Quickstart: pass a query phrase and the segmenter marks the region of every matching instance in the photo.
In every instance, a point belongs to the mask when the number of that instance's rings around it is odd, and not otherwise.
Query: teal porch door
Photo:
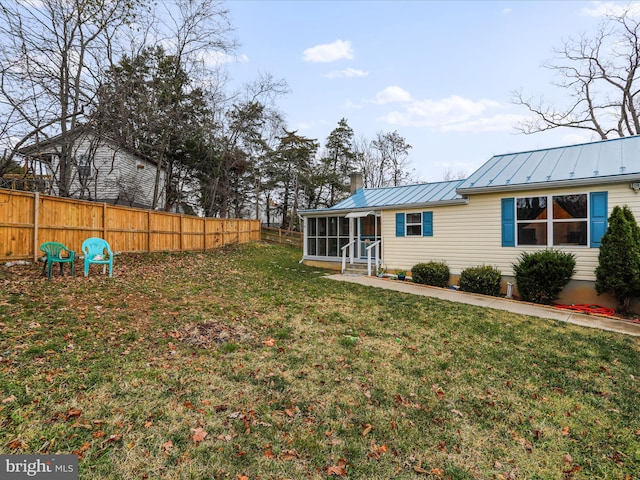
[[[381,220],[379,216],[373,214],[359,218],[358,227],[358,237],[359,241],[357,242],[359,250],[358,257],[362,259],[367,259],[367,252],[366,248],[376,241],[381,240]],[[375,255],[375,248],[372,254]],[[379,251],[381,252],[381,247]]]

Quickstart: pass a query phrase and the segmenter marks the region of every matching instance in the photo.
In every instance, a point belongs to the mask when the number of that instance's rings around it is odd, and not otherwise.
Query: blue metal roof
[[[582,144],[516,153],[497,155],[493,157],[464,181],[459,187],[459,192],[464,193],[479,192],[494,189],[516,188],[526,186],[536,186],[543,187],[558,182],[578,181],[585,183],[600,179],[615,181],[622,181],[640,175],[640,136],[633,136]]]
[[[456,192],[462,180],[382,188],[360,189],[355,194],[332,207],[326,210],[332,211],[339,210],[350,210],[377,209],[394,206],[415,206],[436,203],[444,203],[460,201],[464,198]]]

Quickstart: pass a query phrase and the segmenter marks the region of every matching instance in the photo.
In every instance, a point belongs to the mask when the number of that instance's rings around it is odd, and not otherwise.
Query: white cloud
[[[340,78],[346,78],[361,77],[368,76],[370,72],[366,72],[361,70],[350,68],[342,70],[335,70],[330,72],[324,76],[331,79]]]
[[[467,132],[471,133],[490,132],[513,132],[516,125],[530,119],[526,115],[508,111],[514,107],[487,99],[473,100],[456,95],[437,100],[427,99],[408,103],[404,109],[390,112],[379,119],[392,125],[418,127],[426,127],[438,132]]]
[[[502,10],[502,14],[508,14],[512,12],[512,9],[510,8],[505,8]]]
[[[477,101],[461,97],[456,94],[446,98],[438,100],[429,99],[411,102],[402,111],[393,111],[382,117],[382,119],[394,125],[407,126],[430,127],[440,131],[467,131],[476,130],[480,131],[503,130],[507,127],[512,127],[515,122],[523,117],[518,115],[502,114],[488,115],[488,110],[495,109],[502,109],[509,108],[495,101],[484,99]]]
[[[444,132],[469,132],[476,133],[483,132],[506,131],[513,130],[514,126],[525,119],[525,116],[516,114],[500,114],[451,124],[439,126],[437,130]]]
[[[306,49],[303,53],[303,60],[310,62],[315,62],[326,63],[336,61],[342,59],[352,59],[354,55],[353,49],[350,41],[337,40],[332,43],[319,45]]]
[[[640,3],[622,3],[610,1],[608,2],[596,1],[592,1],[590,7],[584,7],[581,11],[582,15],[595,17],[620,16],[626,13],[627,14],[632,17],[640,16]]]
[[[410,93],[400,87],[396,86],[389,86],[384,89],[376,94],[375,100],[372,102],[378,104],[385,104],[399,102],[406,102],[411,101],[411,97]]]

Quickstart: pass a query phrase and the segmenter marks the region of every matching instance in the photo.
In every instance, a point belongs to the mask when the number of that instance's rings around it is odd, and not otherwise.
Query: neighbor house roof
[[[464,181],[458,188],[458,193],[463,194],[481,193],[487,191],[541,188],[570,184],[575,185],[624,181],[637,181],[640,177],[640,136],[632,136],[583,144],[506,154],[494,156]]]
[[[451,181],[382,188],[359,189],[350,197],[330,208],[317,210],[305,210],[298,212],[302,215],[312,213],[326,213],[336,211],[363,211],[371,209],[379,210],[389,208],[405,207],[412,208],[428,207],[436,204],[441,205],[466,203],[466,199],[455,191],[463,180]]]
[[[103,142],[110,145],[113,149],[125,151],[132,155],[155,165],[158,165],[155,160],[125,145],[120,145],[115,140],[108,136],[100,133],[95,129],[85,125],[81,125],[72,130],[68,131],[66,135],[70,138],[77,138],[83,135],[99,138]],[[50,148],[55,147],[60,144],[63,137],[62,133],[22,147],[17,151],[24,156],[49,157],[44,159],[50,162]]]

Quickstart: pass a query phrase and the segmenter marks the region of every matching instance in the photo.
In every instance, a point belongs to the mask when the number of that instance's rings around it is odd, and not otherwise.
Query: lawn
[[[503,312],[328,280],[324,271],[299,264],[300,251],[288,247],[255,244],[204,253],[124,255],[116,257],[112,280],[94,272],[89,276],[42,278],[37,266],[0,266],[0,454],[75,453],[80,457],[80,479],[313,479],[345,477],[355,479],[421,478],[429,479],[640,479],[640,339]]]

